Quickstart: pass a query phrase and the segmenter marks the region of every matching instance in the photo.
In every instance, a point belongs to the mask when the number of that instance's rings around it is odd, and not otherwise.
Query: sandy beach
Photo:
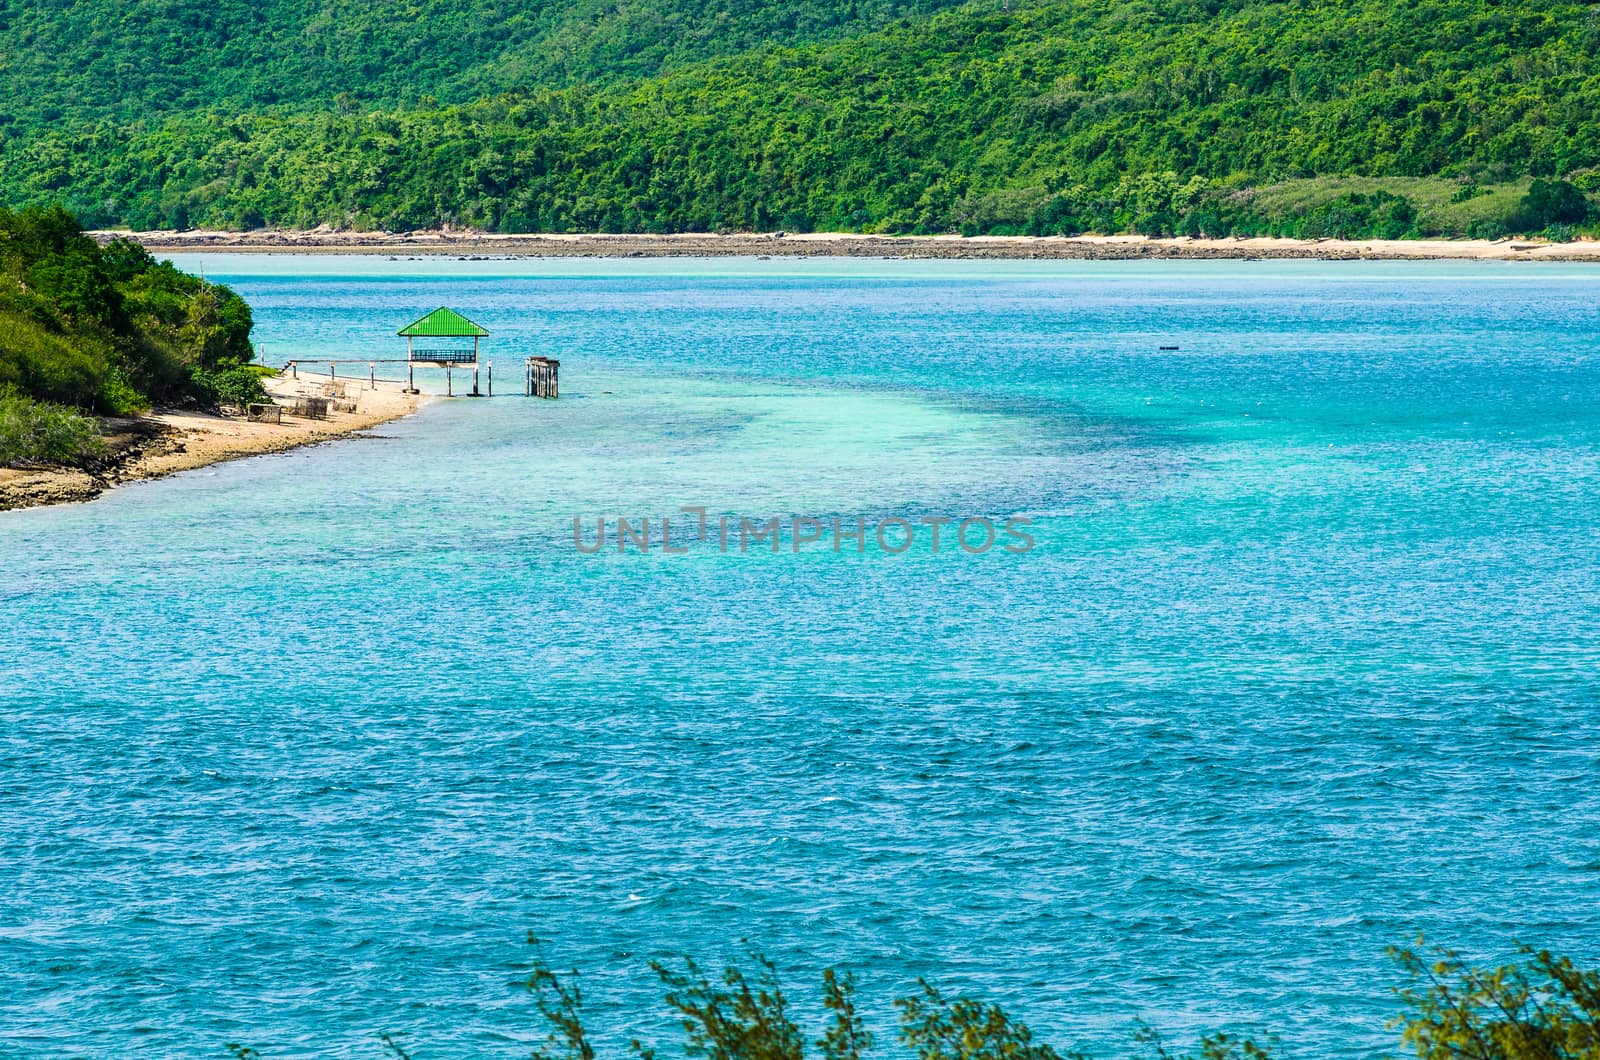
[[[356,232],[320,228],[312,230],[94,232],[95,237],[131,236],[152,251],[492,256],[609,257],[743,256],[1086,260],[1173,259],[1263,259],[1396,260],[1421,259],[1600,261],[1600,241],[1583,241],[1555,244],[1523,240],[1341,240],[1157,238],[1134,236],[1021,237],[999,236],[886,236],[839,233],[787,233],[638,235],[517,235],[468,231]]]
[[[325,421],[297,416],[285,407],[281,424],[253,423],[240,416],[225,416],[195,411],[156,411],[138,418],[107,421],[109,455],[95,470],[0,468],[0,510],[89,501],[118,484],[161,477],[241,457],[279,452],[344,437],[408,415],[429,399],[403,394],[398,383],[379,382],[369,390],[365,381],[351,381],[345,394],[356,406],[353,411],[331,411]],[[319,379],[303,376],[298,380],[282,377],[265,380],[265,387],[282,404],[291,404],[296,394],[319,394]]]

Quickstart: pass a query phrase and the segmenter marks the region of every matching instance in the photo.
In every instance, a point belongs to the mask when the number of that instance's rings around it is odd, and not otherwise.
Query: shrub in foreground
[[[1404,1009],[1390,1024],[1420,1060],[1600,1060],[1600,971],[1581,970],[1569,959],[1521,946],[1519,962],[1492,968],[1474,968],[1451,950],[1392,948],[1390,955],[1410,979],[1394,992]],[[681,1028],[680,1053],[691,1060],[805,1060],[811,1046],[820,1060],[863,1060],[877,1045],[857,1008],[855,976],[827,969],[820,979],[826,1023],[809,1037],[795,1020],[775,965],[756,953],[752,975],[732,964],[713,976],[688,957],[676,966],[652,960],[648,968],[664,989],[664,1002]],[[1083,1052],[1062,1053],[1035,1038],[1030,1027],[995,1004],[966,996],[949,997],[921,978],[914,993],[897,1000],[899,1055],[906,1060],[1090,1060]],[[576,971],[560,976],[538,957],[526,984],[548,1035],[531,1053],[531,1060],[596,1060]],[[1174,1051],[1154,1027],[1136,1020],[1132,1041],[1136,1055],[1154,1060],[1268,1060],[1279,1055],[1276,1038],[1262,1043],[1224,1031],[1201,1037],[1192,1051]],[[392,1034],[379,1035],[384,1053],[397,1060],[413,1056]],[[629,1050],[640,1060],[661,1060],[661,1048],[634,1038]],[[238,1060],[260,1060],[262,1054],[247,1046],[229,1044],[226,1049]]]
[[[1452,951],[1438,950],[1425,957],[1410,950],[1396,949],[1390,953],[1412,978],[1412,985],[1397,992],[1408,1010],[1396,1022],[1404,1040],[1422,1060],[1597,1060],[1600,1056],[1600,971],[1578,969],[1570,959],[1522,946],[1522,962],[1489,969],[1471,967]]]

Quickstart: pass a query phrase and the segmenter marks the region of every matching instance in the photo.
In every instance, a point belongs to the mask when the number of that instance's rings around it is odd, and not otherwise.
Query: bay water
[[[217,1056],[234,1041],[274,1056],[377,1056],[385,1032],[422,1057],[521,1056],[544,1036],[525,988],[532,932],[557,967],[578,967],[602,1048],[673,1038],[648,959],[771,957],[808,1019],[823,966],[855,969],[871,1025],[892,1046],[894,998],[929,982],[1000,1002],[1058,1047],[1125,1056],[1136,1016],[1180,1039],[1214,1027],[1280,1035],[1294,1056],[1368,1056],[1395,1051],[1392,946],[1425,935],[1485,960],[1507,959],[1520,939],[1600,962],[1600,508],[1600,269],[1556,264],[1263,262],[994,263],[800,260],[483,260],[214,256],[176,259],[248,298],[266,359],[404,356],[397,328],[444,304],[488,327],[496,397],[442,401],[363,437],[126,486],[84,505],[0,514],[0,1056]],[[561,359],[560,400],[520,397],[522,357]],[[951,543],[961,519],[1026,528],[982,551]],[[650,551],[614,532],[617,517],[653,525]],[[778,518],[778,548],[739,535]],[[820,540],[793,544],[794,519],[815,520]]]

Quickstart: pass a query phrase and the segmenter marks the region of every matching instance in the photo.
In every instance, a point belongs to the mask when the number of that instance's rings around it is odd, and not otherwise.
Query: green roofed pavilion
[[[414,378],[416,365],[444,367],[446,371],[446,396],[453,394],[451,369],[457,365],[470,366],[473,373],[473,396],[478,396],[479,341],[490,334],[487,330],[451,309],[441,306],[396,333],[407,340],[408,377],[406,392],[416,393]],[[472,344],[427,341],[417,346],[418,339],[428,340],[470,339]]]
[[[412,338],[425,337],[485,337],[489,335],[488,331],[455,311],[445,307],[440,307],[402,329],[397,334],[402,337]]]

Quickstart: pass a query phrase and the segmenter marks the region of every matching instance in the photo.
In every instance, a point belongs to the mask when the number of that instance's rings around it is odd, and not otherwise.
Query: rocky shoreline
[[[282,452],[347,436],[406,415],[416,410],[420,399],[400,392],[396,384],[356,391],[355,411],[334,411],[324,420],[303,419],[286,412],[281,423],[250,423],[239,417],[184,410],[158,411],[142,417],[105,420],[107,453],[83,467],[0,468],[0,511],[88,501],[123,483],[163,477],[237,458]],[[297,382],[280,377],[268,381],[268,389],[281,398],[290,398]]]
[[[1345,240],[1158,238],[1132,236],[1027,237],[1023,236],[887,236],[829,233],[781,233],[638,235],[526,235],[437,230],[397,233],[320,230],[95,232],[101,240],[124,234],[153,251],[321,254],[585,257],[850,257],[976,260],[1241,260],[1264,259],[1362,260],[1513,260],[1600,261],[1600,242],[1586,241],[1558,244],[1521,240]]]

